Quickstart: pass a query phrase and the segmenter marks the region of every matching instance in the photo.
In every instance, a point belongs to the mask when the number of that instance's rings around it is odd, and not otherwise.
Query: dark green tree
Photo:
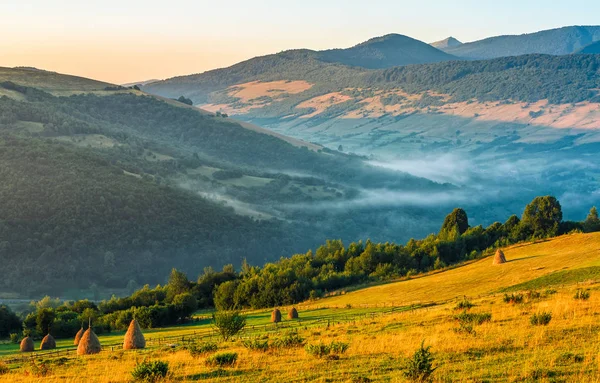
[[[14,313],[11,310],[8,306],[4,305],[0,305],[0,338],[7,337],[11,333],[20,333],[22,326],[18,316]]]
[[[183,320],[191,317],[193,313],[197,310],[198,306],[197,299],[190,293],[183,293],[174,297],[172,304],[174,306],[176,313],[180,320]]]
[[[528,205],[526,207],[522,217],[522,224],[531,228],[534,237],[546,237],[553,236],[558,234],[559,226],[562,220],[562,209],[558,200],[552,196],[545,196],[541,197],[537,197]]]
[[[37,311],[36,318],[36,329],[39,334],[44,335],[48,333],[52,326],[56,317],[56,314],[53,309],[49,308],[42,308]]]
[[[456,227],[460,235],[466,232],[469,227],[468,219],[467,214],[464,210],[460,208],[456,208],[448,215],[447,215],[441,228],[440,233],[450,233]]]
[[[169,280],[166,286],[167,292],[167,301],[171,302],[175,296],[185,293],[190,291],[190,283],[187,277],[184,273],[177,270],[178,269],[173,268],[170,275]]]
[[[593,232],[600,231],[600,220],[598,214],[597,208],[596,207],[592,207],[584,223],[584,228],[586,232]]]
[[[238,284],[236,281],[228,281],[221,284],[215,288],[213,295],[214,303],[215,307],[219,310],[231,310],[236,308],[235,294]]]

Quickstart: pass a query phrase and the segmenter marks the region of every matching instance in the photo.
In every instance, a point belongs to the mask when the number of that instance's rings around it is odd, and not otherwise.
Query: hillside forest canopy
[[[0,336],[23,333],[39,338],[49,332],[58,337],[73,337],[83,324],[93,319],[95,331],[100,333],[126,329],[133,317],[145,328],[154,328],[188,321],[192,314],[199,308],[216,308],[220,310],[251,309],[282,306],[319,298],[330,293],[361,284],[387,281],[399,278],[409,278],[420,273],[447,268],[465,261],[474,260],[491,254],[495,248],[521,242],[549,238],[567,233],[600,231],[600,224],[597,209],[593,207],[584,222],[562,221],[562,206],[552,195],[535,198],[525,209],[521,217],[512,214],[504,223],[496,222],[487,227],[469,226],[467,213],[462,209],[456,208],[447,216],[439,232],[419,240],[412,239],[403,245],[392,243],[354,242],[346,246],[339,240],[329,240],[315,251],[299,254],[259,267],[243,262],[238,273],[232,265],[227,265],[219,272],[208,266],[195,281],[190,281],[185,273],[173,268],[165,285],[151,288],[147,285],[124,298],[115,297],[99,302],[85,300],[64,302],[48,297],[21,308],[18,315],[6,306],[0,307]]]

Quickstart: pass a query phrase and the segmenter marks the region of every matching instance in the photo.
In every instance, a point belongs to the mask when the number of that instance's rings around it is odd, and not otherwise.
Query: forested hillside
[[[452,46],[441,49],[446,52],[459,57],[471,59],[489,59],[493,58],[533,54],[565,55],[574,53],[595,41],[600,40],[600,26],[569,26],[566,27],[519,35],[496,36],[473,42],[463,44],[459,46]]]
[[[59,294],[68,289],[98,291],[104,288],[124,289],[138,284],[162,282],[166,271],[174,266],[195,274],[205,267],[241,262],[244,257],[259,264],[293,251],[302,251],[321,241],[324,235],[350,239],[366,236],[404,238],[422,233],[435,225],[433,218],[440,206],[429,210],[419,206],[390,209],[384,206],[366,206],[356,203],[366,190],[393,188],[399,191],[433,193],[456,189],[450,185],[443,185],[403,173],[371,166],[361,157],[328,150],[312,150],[242,126],[230,119],[200,111],[187,105],[146,95],[136,90],[110,86],[98,90],[94,82],[66,86],[59,81],[60,75],[47,72],[48,81],[44,82],[44,74],[35,72],[43,90],[8,81],[0,83],[0,175],[3,180],[0,190],[0,260],[7,265],[7,275],[0,283],[0,292],[17,292],[24,295],[53,292]],[[26,276],[39,275],[33,285]]]

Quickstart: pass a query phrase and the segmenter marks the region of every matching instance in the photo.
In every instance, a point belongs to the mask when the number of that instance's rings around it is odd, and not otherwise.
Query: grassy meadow
[[[247,312],[247,327],[241,335],[227,342],[220,341],[213,331],[208,312],[198,313],[194,322],[182,326],[144,331],[148,344],[147,349],[140,351],[121,351],[119,345],[124,333],[99,335],[105,349],[97,356],[78,357],[72,352],[57,356],[37,352],[20,360],[16,345],[0,344],[0,360],[6,361],[10,371],[0,377],[1,382],[132,382],[132,371],[138,362],[160,360],[170,363],[166,382],[201,381],[228,382],[406,382],[404,371],[406,361],[424,341],[433,354],[435,370],[432,376],[433,382],[600,382],[600,338],[600,287],[595,283],[600,277],[600,234],[575,234],[533,244],[520,245],[505,249],[508,263],[493,267],[489,258],[430,275],[368,288],[298,305],[300,320],[287,320],[283,309],[283,322],[276,326],[269,323],[270,310]],[[349,344],[348,350],[333,357],[318,358],[308,353],[303,346],[273,346],[293,330],[297,332],[305,344],[315,345],[339,342]],[[218,352],[237,352],[238,358],[233,366],[219,367],[206,365],[206,361],[214,352],[195,356],[189,350],[189,341],[197,344],[218,343]],[[259,339],[272,345],[265,351],[248,349],[243,342],[249,339]],[[547,325],[532,325],[532,316],[543,313],[551,314]],[[59,349],[71,349],[72,340],[58,340]],[[589,293],[588,299],[575,299],[577,291]],[[505,291],[513,298],[507,303]]]

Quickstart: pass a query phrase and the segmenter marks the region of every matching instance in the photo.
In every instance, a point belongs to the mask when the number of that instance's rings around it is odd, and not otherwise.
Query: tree
[[[190,317],[196,311],[198,307],[198,303],[196,298],[190,293],[183,293],[174,297],[172,304],[175,308],[177,315],[180,320],[183,320]]]
[[[558,200],[552,196],[545,196],[543,197],[537,197],[529,204],[526,207],[522,217],[522,224],[530,227],[533,232],[533,237],[546,237],[553,236],[558,234],[559,226],[562,220],[562,209]]]
[[[448,215],[447,215],[441,228],[440,233],[450,233],[457,226],[458,233],[461,235],[466,232],[469,227],[468,218],[466,212],[460,208],[456,208]]]
[[[596,207],[592,207],[584,223],[584,228],[586,232],[593,232],[600,231],[600,220],[598,214],[597,208]]]
[[[224,341],[228,341],[231,337],[237,335],[240,331],[244,329],[246,325],[246,318],[243,314],[242,316],[239,311],[219,311],[213,314],[213,324],[222,337]]]
[[[178,269],[173,268],[170,275],[169,280],[166,286],[167,292],[167,301],[171,302],[175,296],[184,293],[189,292],[190,288],[190,283],[187,277],[184,273],[177,270]]]
[[[38,333],[44,335],[48,333],[54,322],[56,315],[53,309],[49,308],[42,308],[37,311],[36,318],[36,329]]]
[[[8,306],[4,305],[0,305],[0,337],[7,337],[11,333],[19,333],[22,327],[21,322],[16,314],[12,312]]]
[[[228,281],[219,285],[214,289],[213,298],[215,307],[219,310],[231,310],[236,308],[236,303],[234,298],[235,294],[238,284],[236,281]]]

